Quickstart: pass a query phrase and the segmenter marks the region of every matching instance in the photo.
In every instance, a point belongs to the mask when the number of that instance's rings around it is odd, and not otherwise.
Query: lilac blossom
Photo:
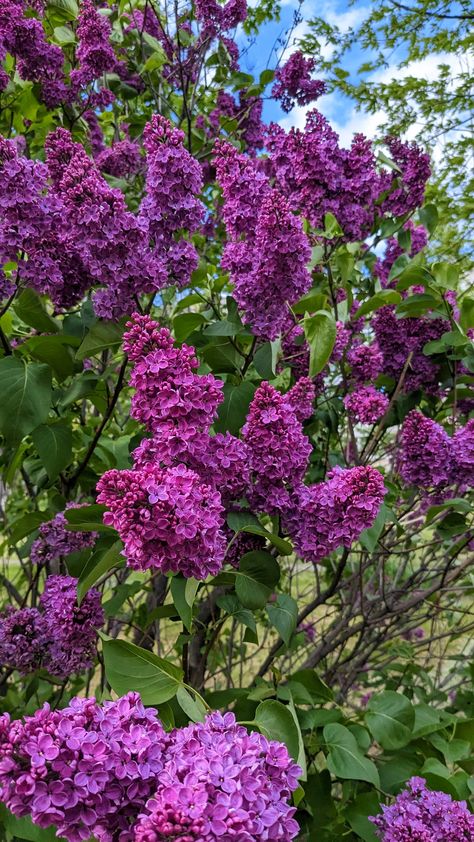
[[[407,485],[414,486],[425,489],[439,488],[449,483],[452,473],[453,466],[452,445],[451,440],[443,427],[417,410],[412,410],[404,420],[401,431],[399,461],[399,472],[402,479]]]
[[[355,420],[365,424],[370,424],[375,422],[384,415],[389,405],[389,400],[387,396],[372,386],[362,386],[346,395],[344,399],[344,406]]]
[[[275,73],[275,81],[272,88],[271,94],[274,99],[280,100],[282,109],[286,112],[290,112],[295,105],[304,106],[314,101],[325,93],[326,87],[323,81],[311,79],[311,75],[316,66],[316,61],[310,58],[306,59],[302,52],[298,50],[291,55],[284,65],[278,68]]]
[[[97,532],[89,532],[71,531],[67,529],[69,524],[63,512],[59,512],[53,519],[42,524],[39,528],[39,536],[33,543],[31,547],[30,556],[32,562],[41,565],[53,562],[60,558],[93,546],[97,538]],[[81,504],[69,503],[65,510],[81,508]]]

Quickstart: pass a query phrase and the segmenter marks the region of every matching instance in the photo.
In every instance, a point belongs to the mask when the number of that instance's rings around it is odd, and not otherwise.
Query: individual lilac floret
[[[384,415],[389,405],[389,400],[387,396],[372,386],[362,386],[344,397],[344,406],[355,420],[365,424],[370,424],[375,422]]]
[[[25,675],[35,670],[41,666],[43,656],[48,639],[48,635],[44,616],[35,608],[16,609],[12,606],[8,606],[5,611],[0,617],[0,666],[16,670]]]
[[[97,484],[98,495],[97,500],[108,508],[103,521],[117,530],[124,544],[124,554],[130,567],[143,570],[154,567],[166,572],[179,572],[186,577],[201,579],[219,572],[225,555],[226,541],[222,531],[223,521],[223,509],[220,493],[202,482],[197,474],[181,465],[167,469],[162,469],[152,464],[140,470],[112,470],[105,473]]]
[[[92,532],[68,531],[68,522],[63,511],[59,512],[53,519],[42,524],[39,528],[39,537],[32,543],[30,554],[31,562],[38,564],[45,564],[79,551],[92,547],[97,539],[98,533]],[[65,510],[81,508],[84,504],[69,503]]]
[[[248,447],[252,484],[249,489],[248,496],[252,506],[258,510],[274,513],[284,511],[291,502],[291,489],[301,482],[306,472],[312,445],[303,433],[301,423],[286,398],[265,381],[258,388],[250,405],[248,416],[242,431],[243,439]]]
[[[140,817],[135,829],[135,842],[160,842],[165,839],[180,842],[213,842],[217,839],[262,842],[269,840],[288,842],[296,837],[299,827],[293,817],[296,810],[287,803],[297,786],[301,770],[291,759],[284,744],[269,741],[263,736],[255,732],[249,734],[245,728],[236,724],[235,716],[231,713],[223,715],[217,712],[209,715],[205,721],[171,732],[164,770],[160,774],[160,787],[157,793],[147,804],[147,813]]]
[[[86,670],[92,666],[96,652],[97,638],[97,630],[104,624],[104,615],[101,605],[101,593],[93,588],[89,590],[79,606],[77,599],[77,580],[71,576],[55,575],[47,578],[40,600],[40,605],[45,621],[48,641],[44,653],[44,666],[53,675],[64,677]]]
[[[348,549],[359,537],[361,532],[372,525],[380,509],[386,492],[382,475],[374,468],[366,466],[359,466],[349,469],[335,468],[330,471],[325,481],[309,487],[301,486],[294,500],[294,509],[285,518],[285,527],[294,541],[296,550],[303,559],[317,562],[342,545]]]
[[[474,483],[474,419],[469,419],[465,426],[459,429],[454,436],[452,441],[453,459],[453,480],[457,485],[472,486]]]
[[[280,100],[282,109],[287,113],[297,104],[303,107],[314,101],[320,96],[325,93],[326,87],[323,81],[311,79],[311,75],[316,66],[316,61],[310,58],[306,59],[302,52],[298,50],[292,54],[284,65],[275,71],[275,81],[271,92],[272,98]]]
[[[355,382],[360,383],[374,381],[381,372],[383,363],[383,356],[376,342],[374,342],[369,345],[363,344],[356,345],[349,349],[346,356],[346,361],[351,367],[351,377]]]
[[[171,423],[182,436],[192,435],[197,431],[208,430],[215,419],[218,405],[223,399],[223,383],[211,375],[198,375],[194,373],[199,364],[193,348],[184,344],[179,348],[175,348],[170,332],[166,328],[154,331],[149,322],[141,322],[135,317],[136,328],[133,328],[133,339],[143,330],[141,344],[144,350],[153,344],[153,349],[144,355],[137,357],[138,351],[131,340],[129,332],[125,334],[124,348],[131,349],[136,362],[130,377],[130,385],[136,390],[132,399],[131,416],[147,426],[150,431],[156,434]]]
[[[376,835],[384,842],[471,842],[474,837],[474,815],[470,813],[465,801],[454,801],[447,793],[427,789],[425,779],[418,777],[412,777],[405,788],[390,806],[382,805],[382,813],[369,819],[376,827]]]
[[[443,427],[417,410],[412,410],[403,422],[401,433],[401,446],[399,460],[399,472],[402,479],[407,485],[414,486],[425,489],[442,487],[450,482],[452,474],[453,465],[452,442]]]
[[[137,693],[130,693],[115,702],[107,701],[101,705],[94,699],[73,698],[66,709],[52,711],[48,704],[23,720],[11,721],[8,713],[0,717],[0,798],[12,813],[18,817],[30,815],[34,823],[43,828],[55,825],[59,836],[71,842],[84,842],[92,836],[101,842],[134,842],[133,826],[140,811],[156,789],[157,778],[163,767],[163,753],[166,737],[155,710],[144,708]]]

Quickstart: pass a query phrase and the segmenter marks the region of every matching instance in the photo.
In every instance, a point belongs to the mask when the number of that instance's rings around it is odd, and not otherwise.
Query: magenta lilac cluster
[[[432,419],[427,417],[417,410],[412,410],[403,423],[400,440],[399,473],[405,483],[425,490],[432,489],[440,489],[448,485],[456,485],[462,487],[472,487],[474,480],[474,419],[471,419],[451,437],[442,426]]]
[[[383,364],[383,356],[376,342],[373,342],[369,344],[361,343],[353,345],[348,351],[346,357],[346,361],[350,367],[350,371],[351,379],[359,384],[374,381],[381,372]]]
[[[285,746],[238,726],[233,714],[211,713],[204,722],[165,733],[154,709],[144,708],[137,693],[129,693],[121,699],[100,704],[94,699],[74,698],[64,710],[52,711],[48,704],[24,720],[11,721],[9,713],[0,717],[0,798],[15,816],[31,816],[34,823],[44,828],[55,825],[59,834],[70,842],[85,842],[92,835],[100,842],[164,842],[213,842],[217,838],[238,840],[242,842],[290,842],[300,830],[293,817],[296,810],[288,804],[302,770],[291,760]]]
[[[398,318],[393,306],[386,306],[377,311],[372,321],[378,346],[382,355],[382,372],[397,381],[404,374],[401,386],[406,393],[421,389],[430,392],[437,392],[440,371],[439,366],[431,357],[424,355],[423,348],[428,341],[439,339],[449,328],[449,323],[441,318],[422,317],[418,318]]]
[[[77,580],[69,576],[55,575],[47,578],[38,608],[28,608],[16,609],[10,606],[0,618],[0,664],[26,674],[41,667],[53,675],[64,678],[87,669],[92,665],[96,653],[97,631],[104,623],[104,616],[101,606],[101,594],[95,589],[91,589],[84,598],[79,606],[77,600]]]
[[[97,532],[68,531],[67,527],[69,525],[64,512],[59,512],[53,519],[42,524],[39,528],[39,535],[31,545],[30,557],[32,562],[41,565],[50,563],[74,553],[93,546],[97,538]],[[65,510],[81,508],[84,504],[69,503]]]
[[[302,558],[316,563],[341,546],[349,548],[354,541],[358,539],[363,530],[372,525],[380,509],[386,492],[383,477],[376,469],[368,466],[358,466],[350,469],[335,468],[329,471],[325,481],[311,486],[300,486],[294,497],[292,510],[285,516],[285,525],[295,544],[295,548]]]
[[[314,101],[324,93],[326,89],[324,82],[310,78],[316,66],[315,59],[305,58],[300,50],[294,52],[284,64],[276,70],[274,82],[271,93],[273,98],[279,100],[284,111],[289,113],[295,105],[304,106]]]
[[[140,470],[112,470],[105,473],[97,483],[98,501],[107,507],[103,522],[117,530],[124,544],[124,554],[130,567],[142,570],[154,567],[166,572],[181,572],[184,576],[202,579],[218,572],[222,565],[227,543],[223,532],[223,508],[219,492],[202,482],[200,477],[193,471],[181,465],[164,470],[156,465],[149,465]]]
[[[240,842],[262,842],[268,840],[284,842],[294,839],[299,829],[293,817],[295,809],[288,804],[292,792],[297,787],[300,768],[290,760],[286,747],[282,744],[269,741],[257,732],[250,733],[236,723],[234,714],[211,713],[204,723],[192,724],[171,734],[163,770],[160,775],[160,789],[147,805],[147,813],[140,817],[135,829],[135,842],[160,842],[164,839],[172,839],[178,842],[213,842],[217,839],[229,840],[234,839]]]
[[[420,842],[470,842],[474,837],[474,815],[470,813],[465,801],[454,801],[450,795],[442,792],[428,790],[425,779],[418,777],[412,777],[405,788],[390,806],[382,805],[382,813],[375,817],[369,817],[376,827],[377,836],[384,842],[412,842],[416,840]]]
[[[389,405],[389,400],[387,395],[371,386],[361,386],[356,389],[345,396],[344,401],[344,405],[353,419],[365,424],[370,424],[375,422],[384,415]]]

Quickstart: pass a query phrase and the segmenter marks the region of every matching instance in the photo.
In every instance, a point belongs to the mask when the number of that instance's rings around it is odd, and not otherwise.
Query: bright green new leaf
[[[304,319],[304,331],[310,350],[309,376],[313,377],[321,371],[328,361],[332,352],[336,338],[336,324],[333,315],[329,311],[323,310],[319,310],[313,315],[305,314]]]
[[[374,763],[363,755],[353,734],[344,726],[338,723],[332,723],[325,726],[323,730],[323,737],[328,749],[327,765],[332,774],[339,778],[353,780],[359,780],[368,782],[379,788],[379,777],[377,769]]]
[[[104,657],[106,676],[113,690],[120,696],[130,691],[139,692],[145,705],[159,704],[170,700],[176,695],[178,688],[182,685],[183,675],[182,670],[165,660],[146,650],[124,640],[117,640],[107,639],[102,642]]]

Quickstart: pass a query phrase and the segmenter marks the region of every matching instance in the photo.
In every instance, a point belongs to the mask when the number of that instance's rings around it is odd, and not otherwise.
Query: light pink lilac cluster
[[[220,570],[225,554],[226,542],[223,530],[223,509],[220,494],[211,487],[203,483],[195,472],[181,465],[164,470],[156,465],[149,465],[140,470],[112,470],[105,473],[97,483],[98,501],[107,507],[103,522],[117,530],[124,544],[124,554],[130,567],[143,570],[154,567],[166,572],[181,572],[184,576],[204,579]]]
[[[42,565],[55,561],[60,558],[93,546],[97,538],[97,532],[68,531],[68,522],[63,511],[59,512],[53,519],[42,524],[39,528],[39,535],[32,544],[30,554],[31,562]],[[81,508],[84,504],[69,503],[65,510]]]
[[[137,693],[129,693],[117,701],[100,704],[94,699],[74,698],[65,710],[53,711],[47,705],[25,720],[11,721],[9,713],[0,717],[0,798],[15,816],[31,816],[34,823],[44,828],[55,825],[59,834],[70,842],[83,842],[93,836],[100,842],[172,842],[214,842],[216,838],[244,842],[290,842],[299,831],[289,800],[302,771],[292,761],[285,746],[237,725],[233,714],[211,713],[204,722],[165,734],[154,709],[145,709]]]
[[[15,609],[10,606],[0,618],[0,664],[26,674],[41,667],[57,677],[64,678],[89,668],[92,664],[96,653],[97,631],[104,623],[104,616],[101,606],[101,594],[95,589],[90,589],[79,606],[77,600],[77,580],[70,576],[55,575],[47,578],[38,608]]]
[[[250,405],[248,416],[242,431],[243,439],[248,448],[248,457],[251,476],[251,484],[248,495],[252,507],[259,511],[275,514],[286,510],[291,503],[291,492],[295,485],[301,482],[307,470],[311,448],[309,440],[303,433],[301,423],[297,416],[291,403],[270,384],[264,381],[258,388]]]
[[[365,424],[370,424],[375,422],[385,414],[389,404],[389,399],[384,393],[379,391],[372,386],[360,386],[355,390],[346,395],[343,402],[345,407],[348,411],[353,419]]]
[[[305,58],[302,52],[298,50],[293,53],[282,67],[278,68],[275,73],[275,81],[272,88],[271,94],[274,99],[280,100],[282,109],[286,112],[290,112],[295,105],[304,106],[314,101],[325,93],[326,87],[323,81],[312,79],[311,75],[316,67],[316,60],[309,58]]]
[[[303,559],[315,562],[319,561],[341,546],[349,548],[354,541],[358,539],[363,530],[372,525],[380,509],[386,492],[382,475],[374,468],[367,466],[358,466],[350,469],[334,468],[329,472],[325,481],[311,486],[300,486],[293,499],[293,506],[284,519],[287,531],[294,540],[296,550]]]
[[[160,115],[154,115],[144,129],[144,146],[147,154],[146,185],[146,195],[140,206],[139,220],[144,224],[153,243],[154,254],[157,260],[165,265],[170,282],[182,287],[189,283],[190,276],[198,263],[198,256],[192,242],[177,236],[185,229],[190,235],[198,229],[203,219],[204,207],[198,196],[202,188],[201,166],[184,147],[184,132],[172,126],[170,122]]]
[[[217,839],[245,842],[261,842],[269,840],[284,842],[294,839],[299,829],[293,817],[295,810],[287,802],[297,786],[300,768],[290,760],[286,746],[273,742],[254,732],[249,734],[244,727],[238,725],[232,713],[222,714],[216,712],[209,715],[204,723],[193,724],[172,733],[163,770],[160,775],[160,789],[147,805],[148,813],[139,819],[135,829],[135,842],[161,842],[164,838],[181,842],[213,842]]]
[[[442,792],[428,790],[425,779],[418,777],[412,777],[405,788],[390,806],[382,805],[382,813],[375,817],[368,817],[376,827],[377,836],[384,842],[446,842],[470,842],[474,837],[474,815],[469,812],[466,802],[453,800],[450,795]]]

